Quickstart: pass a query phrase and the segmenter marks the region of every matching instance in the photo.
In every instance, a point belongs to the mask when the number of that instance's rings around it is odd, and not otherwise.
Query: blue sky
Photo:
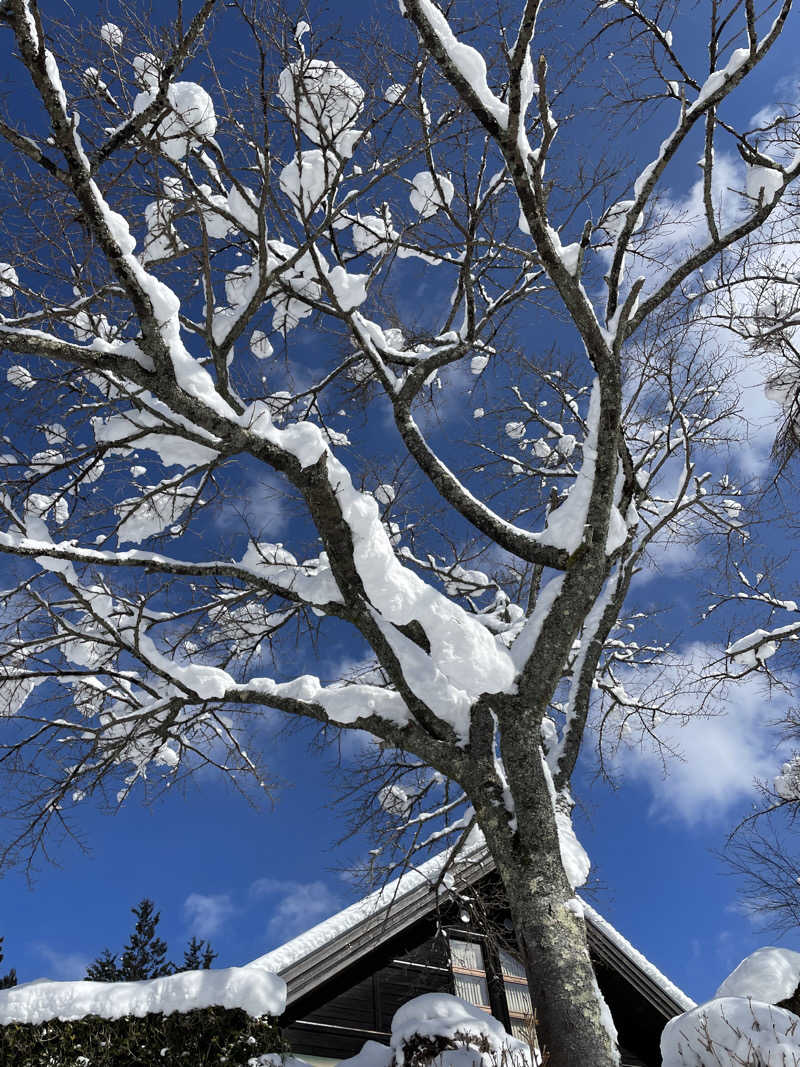
[[[0,880],[0,932],[5,938],[6,965],[16,966],[21,980],[42,976],[75,979],[104,947],[120,948],[130,928],[130,907],[145,895],[154,898],[162,913],[161,931],[177,958],[190,934],[209,938],[220,954],[220,965],[239,964],[259,955],[354,899],[359,894],[346,873],[347,864],[362,857],[369,843],[359,837],[339,850],[331,844],[341,836],[341,811],[335,807],[335,771],[310,747],[311,730],[305,728],[289,736],[269,734],[270,763],[289,784],[278,791],[274,805],[255,809],[209,774],[146,809],[134,803],[111,817],[87,807],[80,822],[88,853],[67,841],[55,853],[56,865],[40,864],[30,884],[23,873],[10,872]],[[702,751],[719,753],[714,761],[687,758],[664,780],[657,762],[642,756],[630,763],[616,792],[594,780],[594,766],[588,757],[581,771],[577,828],[602,884],[591,900],[613,924],[692,997],[705,1000],[738,961],[766,938],[737,902],[735,884],[713,854],[752,802],[751,778],[769,767],[775,740],[762,729],[768,713],[762,691],[752,686],[730,695],[733,718],[698,728],[706,731]],[[674,617],[695,618],[703,549],[698,557],[676,554],[662,562],[662,573],[640,583],[633,596],[645,607],[671,603]],[[752,103],[760,105],[779,96],[796,72],[797,27],[791,26],[772,58],[751,80]],[[697,630],[685,624],[683,642],[723,643],[722,621]],[[771,432],[767,425],[741,463],[764,462]],[[60,0],[44,0],[42,8],[57,17],[70,13]],[[362,6],[397,18],[394,1]],[[99,7],[82,1],[69,6],[94,18]],[[680,739],[689,754],[695,748],[688,732]],[[748,397],[753,408],[762,405],[756,389]],[[800,935],[783,942],[800,950]]]

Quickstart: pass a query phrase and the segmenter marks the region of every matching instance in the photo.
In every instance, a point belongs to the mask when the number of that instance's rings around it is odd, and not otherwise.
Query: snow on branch
[[[100,54],[72,55],[26,0],[10,0],[18,76],[38,94],[35,117],[0,123],[7,158],[0,272],[0,381],[7,414],[0,510],[2,766],[19,783],[20,849],[44,843],[47,825],[67,826],[76,806],[108,785],[118,800],[204,766],[270,787],[256,732],[266,708],[317,722],[327,734],[367,730],[368,803],[380,825],[376,866],[481,834],[514,888],[542,868],[542,908],[564,928],[548,942],[575,946],[592,1039],[570,1062],[586,1062],[613,1040],[603,1025],[573,892],[589,864],[572,828],[570,782],[595,709],[609,734],[632,718],[657,737],[657,713],[668,701],[629,681],[638,666],[657,669],[669,652],[637,611],[623,613],[637,573],[662,546],[704,536],[742,543],[748,516],[718,454],[731,437],[738,404],[684,282],[709,291],[699,270],[766,224],[800,167],[773,158],[716,114],[781,33],[786,4],[764,35],[744,8],[740,49],[692,82],[679,40],[630,3],[597,6],[569,40],[555,40],[535,0],[526,0],[509,38],[489,21],[461,19],[429,0],[405,0],[410,40],[389,57],[283,23],[241,23],[237,5],[218,10],[242,31],[264,81],[216,65],[210,0],[188,26],[149,40],[140,26],[99,33]],[[602,82],[607,61],[595,44],[608,30],[637,65],[637,48],[656,46],[683,79],[680,89],[646,93],[620,100],[620,113],[644,111],[657,129],[668,106],[660,150],[643,170],[590,159],[570,115],[583,90],[571,79],[593,62]],[[717,139],[730,136],[741,149],[743,208],[730,225],[704,202],[701,237],[663,251],[671,216],[655,194],[699,121],[706,122],[706,171]],[[756,656],[794,636],[793,625],[761,630],[732,645],[731,657]],[[541,1024],[554,1044],[573,1029],[554,1016]],[[646,257],[647,274],[625,270]]]

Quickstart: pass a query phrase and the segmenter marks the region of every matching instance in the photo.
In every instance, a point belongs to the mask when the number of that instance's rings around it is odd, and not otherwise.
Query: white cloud
[[[267,936],[280,942],[284,942],[337,911],[342,903],[323,881],[300,882],[267,878],[256,880],[249,889],[254,898],[273,900],[272,913],[267,925]]]
[[[765,384],[772,371],[765,360],[755,355],[748,344],[733,333],[720,329],[722,356],[727,363],[729,380],[740,393],[739,415],[746,427],[746,440],[742,441],[740,427],[731,425],[733,439],[738,440],[734,456],[744,476],[760,475],[768,464],[771,449],[783,415],[779,405],[765,394]],[[683,197],[670,198],[662,202],[671,215],[682,218],[683,223],[665,245],[657,249],[654,259],[673,264],[708,240],[703,201],[703,182],[700,178]],[[723,231],[741,220],[751,211],[751,204],[735,191],[746,189],[745,167],[740,159],[723,152],[714,157],[713,200],[721,210],[721,227]],[[782,246],[779,240],[773,246],[766,262],[762,250],[759,268],[762,272],[771,265],[777,273],[796,271],[796,252],[792,244]],[[738,310],[746,316],[752,305],[754,288],[747,284],[737,286],[735,293]],[[790,208],[778,207],[772,221],[777,224]],[[773,116],[780,108],[771,104],[763,113]]]
[[[728,431],[735,444],[731,454],[732,461],[745,478],[764,473],[782,414],[777,404],[765,395],[765,383],[770,373],[763,360],[755,356],[744,341],[721,327],[717,335],[720,345],[719,358],[725,361],[727,383],[741,394],[736,416],[717,427],[719,431]],[[647,279],[642,298],[656,290],[674,268],[694,251],[707,243],[709,234],[705,211],[703,176],[682,189],[663,191],[656,205],[657,221],[647,237],[642,256],[631,253],[627,260],[625,277],[629,281],[642,274]],[[738,192],[746,189],[746,174],[743,162],[732,153],[720,151],[715,154],[712,182],[712,198],[720,228],[724,231],[743,219],[749,210],[748,201]],[[695,340],[700,341],[705,320],[699,304],[697,322],[686,341],[689,346]],[[736,297],[743,312],[748,299],[746,288],[738,287]],[[610,262],[610,248],[603,248],[599,254],[604,263]],[[696,275],[694,289],[701,291],[702,281]],[[776,266],[782,253],[775,249]]]
[[[270,540],[285,531],[290,518],[287,507],[288,497],[285,488],[276,477],[260,476],[247,485],[239,488],[235,496],[225,501],[215,518],[215,524],[219,530],[226,530],[239,525],[239,520],[243,520],[252,536],[260,540]]]
[[[667,196],[660,201],[661,208],[667,210],[669,218],[677,220],[673,225],[666,224],[655,239],[657,250],[648,245],[648,254],[653,255],[654,261],[665,263],[665,268],[673,266],[684,259],[688,252],[705,244],[709,238],[704,199],[704,180],[701,171],[700,176],[684,196]],[[723,151],[715,154],[712,176],[712,198],[722,230],[727,230],[743,214],[745,201],[736,191],[745,189],[745,174],[743,165],[738,157]]]
[[[696,714],[701,702],[697,686],[687,680],[702,673],[703,665],[719,658],[719,649],[698,644],[684,650],[683,663],[668,671],[661,683],[670,689],[674,684],[677,694],[668,705],[678,716],[665,718],[657,729],[658,736],[675,755],[662,760],[663,753],[646,739],[641,745],[633,734],[611,759],[615,770],[624,780],[642,782],[652,794],[650,813],[694,825],[722,819],[756,793],[756,780],[771,781],[786,757],[774,724],[792,703],[790,695],[775,689],[768,695],[763,680],[754,673],[718,692],[703,714]],[[636,683],[643,686],[656,680],[640,671]],[[623,682],[631,693],[634,689],[634,679],[626,677]]]
[[[229,894],[206,895],[192,892],[183,903],[188,927],[192,933],[202,938],[206,938],[216,933],[229,917],[233,914],[234,908]]]
[[[757,899],[745,899],[729,903],[724,910],[730,913],[744,917],[753,929],[760,930],[767,928],[774,917],[767,908],[768,901],[761,902]]]
[[[54,980],[78,980],[84,978],[90,962],[89,958],[80,953],[61,952],[43,943],[39,943],[34,946],[36,952],[45,960],[48,970],[46,976]]]

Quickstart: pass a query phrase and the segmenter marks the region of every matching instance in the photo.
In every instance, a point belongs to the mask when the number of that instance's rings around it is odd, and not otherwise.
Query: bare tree
[[[630,722],[653,734],[665,697],[628,684],[635,664],[658,662],[664,648],[635,637],[636,620],[621,615],[631,580],[654,542],[703,528],[725,534],[739,529],[728,482],[716,486],[695,462],[729,437],[737,398],[723,354],[692,308],[697,275],[765,226],[800,168],[761,153],[756,134],[737,131],[727,101],[780,37],[792,4],[710,3],[708,62],[696,71],[668,4],[631,1],[452,11],[452,21],[430,0],[387,4],[380,50],[329,39],[259,3],[225,5],[243,44],[234,61],[214,45],[215,0],[157,30],[133,15],[125,29],[47,26],[35,0],[6,0],[0,17],[32,114],[21,122],[10,99],[0,130],[4,142],[0,335],[9,393],[0,547],[9,561],[2,615],[3,766],[16,776],[19,826],[5,858],[43,846],[89,794],[108,788],[120,802],[138,785],[171,781],[207,762],[240,781],[264,776],[245,736],[266,709],[376,736],[386,765],[375,794],[406,857],[451,842],[454,856],[481,834],[505,886],[535,1005],[539,1042],[554,1067],[619,1062],[592,970],[576,888],[589,866],[571,827],[570,780],[595,706],[604,735],[619,737]],[[595,115],[608,125],[609,141],[635,117],[663,131],[646,167],[603,158],[585,140]],[[691,150],[696,131],[704,142],[701,223],[691,228],[662,194],[672,162]],[[727,140],[741,149],[749,168],[735,221],[725,219],[715,198],[716,153]],[[273,493],[292,511],[288,547],[269,532]],[[334,670],[324,649],[346,632],[353,669]],[[316,655],[331,678],[297,672]]]
[[[757,782],[758,798],[752,810],[732,831],[722,856],[739,883],[743,908],[759,926],[784,934],[796,928],[800,909],[800,859],[797,854],[796,822],[800,808],[800,713],[796,705],[799,625],[798,601],[786,596],[787,586],[793,590],[797,580],[786,576],[791,557],[780,561],[769,557],[762,544],[754,546],[732,566],[729,591],[715,594],[706,613],[726,622],[730,632],[726,650],[709,674],[719,685],[738,684],[745,678],[762,682],[767,722],[774,735],[776,751],[775,772],[769,779]],[[791,468],[785,465],[775,487],[785,513],[792,510],[793,489]],[[791,545],[792,537],[791,524],[786,538]]]

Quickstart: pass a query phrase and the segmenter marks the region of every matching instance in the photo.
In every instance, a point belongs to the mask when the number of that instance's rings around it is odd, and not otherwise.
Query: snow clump
[[[256,329],[252,334],[250,340],[250,349],[252,354],[260,359],[266,359],[272,356],[274,350],[270,340],[264,332]]]
[[[142,131],[147,135],[154,135],[160,143],[160,148],[168,158],[177,161],[183,159],[199,140],[214,137],[217,125],[213,101],[204,88],[193,82],[173,82],[166,91],[171,113],[161,121],[154,132],[151,125]],[[138,94],[134,100],[133,115],[139,115],[156,99],[157,89],[152,87]]]
[[[161,64],[157,57],[150,53],[142,53],[136,55],[132,61],[135,76],[138,82],[143,88],[148,89],[157,87],[159,83],[161,72]]]
[[[332,143],[349,128],[361,111],[364,98],[364,89],[333,62],[316,59],[304,59],[290,65],[281,72],[278,79],[278,94],[292,121],[299,117],[300,129],[314,144],[321,145]]]
[[[404,788],[396,783],[393,783],[381,788],[378,794],[378,798],[381,808],[389,814],[403,816],[407,815],[411,805],[408,794]]]
[[[115,24],[111,22],[107,22],[102,25],[100,29],[100,36],[102,41],[111,48],[114,49],[121,47],[124,37],[122,30]]]
[[[392,243],[399,236],[392,226],[389,218],[385,218],[375,215],[360,217],[352,227],[352,238],[355,249],[359,252],[364,252],[373,257],[377,257],[388,251]]]
[[[746,171],[746,196],[756,202],[763,196],[763,204],[771,204],[783,186],[784,176],[780,170],[759,166],[747,166]]]
[[[13,365],[8,368],[6,376],[8,383],[22,390],[29,390],[35,385],[35,381],[31,374],[25,367],[18,365]]]
[[[259,233],[258,216],[255,206],[258,202],[258,198],[252,190],[245,186],[239,188],[234,184],[227,195],[227,210],[234,217],[241,228],[254,234]]]
[[[598,225],[611,239],[616,239],[622,231],[626,222],[628,213],[635,204],[635,200],[622,200],[609,207]],[[644,221],[643,214],[640,213],[633,227],[633,233],[642,227]]]
[[[162,533],[169,527],[178,521],[197,496],[197,490],[190,486],[176,486],[168,482],[161,485],[142,486],[144,497],[126,500],[115,506],[114,510],[121,520],[117,533],[119,543],[140,543],[151,537]]]
[[[726,649],[726,654],[731,657],[732,662],[742,666],[756,668],[777,652],[778,648],[778,642],[763,640],[770,636],[769,632],[760,628],[739,639]]]
[[[774,790],[781,799],[789,801],[795,801],[800,799],[800,756],[795,755],[791,760],[783,764],[781,772],[774,780]]]
[[[279,182],[282,191],[289,199],[300,218],[309,216],[321,207],[327,192],[335,177],[335,170],[329,163],[328,158],[319,148],[301,152],[280,171]]]
[[[420,214],[421,218],[427,218],[433,216],[441,208],[447,206],[451,203],[454,193],[454,187],[451,181],[446,177],[438,174],[434,177],[429,171],[421,171],[412,180],[412,188],[410,194],[410,201],[413,208]]]
[[[18,284],[19,279],[16,271],[12,265],[4,262],[0,262],[0,297],[10,297],[14,294],[14,289]]]

